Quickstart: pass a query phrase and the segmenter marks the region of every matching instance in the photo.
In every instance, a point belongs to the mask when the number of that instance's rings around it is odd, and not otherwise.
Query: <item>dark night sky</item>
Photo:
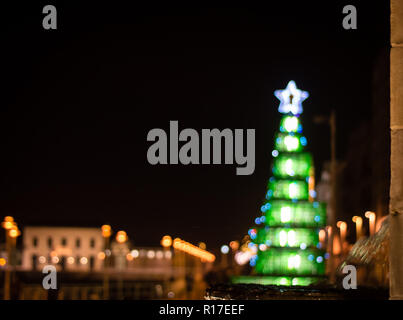
[[[284,1],[282,5],[252,6],[247,5],[188,7],[183,4],[132,6],[123,3],[86,5],[55,3],[58,10],[58,31],[42,30],[42,8],[46,3],[2,9],[0,34],[2,43],[0,130],[1,159],[0,190],[0,213],[14,215],[21,225],[74,225],[99,226],[109,222],[115,230],[124,228],[136,245],[157,245],[162,235],[169,234],[194,242],[205,241],[210,248],[243,236],[259,211],[269,176],[274,133],[278,125],[278,101],[273,94],[274,90],[284,88],[292,78],[301,89],[309,91],[310,96],[304,103],[303,125],[318,171],[329,156],[329,128],[312,123],[312,115],[327,114],[332,106],[337,109],[339,134],[338,156],[343,157],[345,143],[357,123],[367,116],[371,101],[371,78],[374,59],[381,49],[388,46],[388,23],[389,5],[386,0],[375,3],[341,2],[328,6],[303,4],[293,5]],[[256,170],[252,176],[235,176],[235,165],[150,166],[145,155],[150,144],[146,140],[148,130],[159,127],[168,130],[170,120],[179,120],[180,128],[256,128]],[[355,3],[358,11],[358,30],[347,31],[342,28],[342,6]]]

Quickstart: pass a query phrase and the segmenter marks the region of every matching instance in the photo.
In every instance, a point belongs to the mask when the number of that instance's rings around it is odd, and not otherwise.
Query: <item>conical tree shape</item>
[[[284,114],[281,119],[279,130],[276,134],[274,146],[272,170],[273,176],[269,179],[265,201],[261,208],[262,216],[255,220],[257,226],[248,231],[257,253],[249,262],[254,267],[255,273],[262,276],[260,281],[254,281],[267,284],[290,285],[309,285],[325,275],[325,252],[321,246],[325,245],[319,241],[319,232],[326,224],[326,209],[324,204],[315,201],[314,180],[313,174],[314,170],[312,155],[304,150],[308,140],[302,135],[302,128],[300,116],[302,112],[302,101],[308,97],[308,93],[298,89],[293,81],[290,81],[286,89],[276,91],[275,95],[281,100],[279,111]]]

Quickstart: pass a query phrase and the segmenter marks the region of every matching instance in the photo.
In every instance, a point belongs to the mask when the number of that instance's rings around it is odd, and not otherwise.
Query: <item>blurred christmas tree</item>
[[[324,231],[319,231],[326,225],[326,209],[324,204],[315,201],[313,160],[309,152],[303,151],[308,141],[302,134],[302,128],[300,117],[302,110],[302,102],[308,97],[308,93],[297,88],[294,81],[290,81],[285,89],[275,91],[275,95],[280,101],[279,112],[283,114],[280,123],[280,129],[275,138],[275,147],[272,153],[273,159],[273,176],[269,179],[266,200],[261,209],[263,215],[255,219],[256,227],[249,230],[249,235],[252,241],[250,245],[256,252],[249,262],[254,268],[256,273],[265,277],[255,278],[251,277],[238,282],[257,282],[265,284],[290,285],[309,285],[325,274],[325,255],[323,239],[319,240],[319,233],[324,237]]]

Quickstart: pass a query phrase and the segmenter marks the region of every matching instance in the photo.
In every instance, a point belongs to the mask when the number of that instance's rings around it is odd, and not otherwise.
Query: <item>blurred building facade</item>
[[[28,226],[23,228],[21,245],[17,249],[21,258],[14,268],[13,299],[20,299],[190,299],[202,299],[206,288],[204,275],[211,270],[213,264],[193,255],[177,249],[172,246],[145,247],[133,246],[131,241],[119,242],[111,236],[110,245],[106,246],[105,238],[103,238],[101,228],[63,227],[40,227]],[[54,265],[58,273],[58,289],[48,291],[43,288],[42,283],[43,275],[42,270],[45,265]],[[0,265],[0,271],[8,267]],[[0,283],[2,278],[0,272]]]
[[[102,269],[103,262],[99,257],[100,252],[104,251],[103,244],[103,239],[99,228],[65,227],[34,227],[30,226],[24,228],[23,233],[22,266],[22,270],[33,270],[40,269],[47,264],[52,264],[56,265],[58,269],[72,271],[98,271]]]
[[[337,198],[338,208],[338,219],[346,221],[349,225],[349,230],[354,230],[354,226],[351,221],[353,215],[363,215],[366,210],[375,212],[378,220],[388,214],[390,179],[390,158],[389,101],[389,50],[384,50],[379,53],[373,67],[371,86],[372,96],[372,104],[369,108],[369,116],[367,120],[363,120],[350,135],[350,139],[347,143],[347,153],[343,160],[343,166],[338,178]],[[355,240],[355,234],[350,233],[349,237]],[[368,233],[368,225],[364,226]]]

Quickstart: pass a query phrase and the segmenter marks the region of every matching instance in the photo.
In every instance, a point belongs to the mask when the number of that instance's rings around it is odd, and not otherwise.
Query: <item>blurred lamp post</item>
[[[118,231],[116,235],[116,241],[121,244],[125,243],[128,239],[127,235],[125,231]]]
[[[206,244],[204,242],[200,242],[198,245],[198,247],[202,249],[202,250],[206,250]]]
[[[160,242],[162,246],[163,247],[165,248],[163,249],[169,249],[171,247],[172,243],[172,239],[169,235],[165,235],[161,240],[161,242]]]
[[[341,249],[342,253],[344,253],[344,251],[346,240],[347,227],[347,223],[343,221],[338,221],[337,223],[337,227],[338,227],[340,231],[340,235]]]
[[[356,241],[357,241],[361,238],[362,234],[362,230],[363,220],[360,216],[354,216],[352,219],[352,220],[356,225]]]
[[[321,244],[322,248],[324,247],[326,239],[326,231],[323,229],[322,228],[319,232],[319,241]]]
[[[230,246],[233,251],[235,251],[239,249],[239,242],[235,240],[230,242]]]
[[[17,237],[21,234],[13,217],[7,215],[2,223],[2,227],[6,230],[6,248],[7,254],[8,264],[5,269],[4,290],[4,300],[10,300],[11,275],[11,271],[13,271],[15,262],[14,255],[14,249],[16,245],[16,241]]]
[[[336,181],[337,172],[336,153],[336,114],[333,108],[329,117],[323,116],[318,116],[314,118],[314,122],[318,124],[325,123],[329,124],[330,130],[331,164],[331,187],[330,208],[330,213],[328,217],[328,221],[330,226],[335,230],[336,228],[336,192],[337,188]],[[336,266],[333,255],[333,240],[335,232],[329,234],[329,242],[331,250],[328,264],[330,272],[330,282],[333,283],[335,282],[335,272]]]
[[[374,235],[375,233],[375,232],[376,214],[374,212],[368,211],[366,212],[365,213],[365,217],[369,219],[370,233],[370,235]]]
[[[221,264],[223,268],[227,268],[228,266],[228,254],[230,249],[229,248],[227,245],[222,245],[220,250],[222,254],[221,257]]]
[[[122,230],[117,232],[116,237],[116,241],[121,245],[122,245],[128,241],[128,237],[126,232]],[[115,255],[115,259],[118,259],[116,265],[119,269],[123,269],[126,262],[126,254],[117,253],[119,254]],[[124,298],[123,293],[123,281],[122,277],[121,270],[119,271],[118,280],[118,291],[119,299],[123,299]],[[118,249],[121,253],[122,249],[122,248]]]
[[[102,236],[104,239],[104,255],[101,255],[102,258],[104,258],[104,269],[103,290],[103,296],[105,300],[109,299],[109,265],[110,257],[109,259],[110,253],[110,239],[112,232],[111,226],[109,225],[103,225],[101,228],[102,232]]]

